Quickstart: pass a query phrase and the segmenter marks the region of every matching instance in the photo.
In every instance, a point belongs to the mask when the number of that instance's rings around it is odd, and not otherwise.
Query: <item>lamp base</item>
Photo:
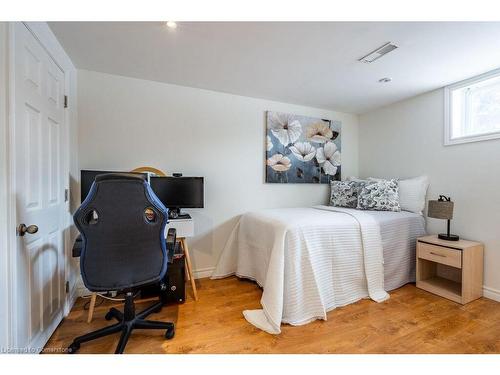
[[[442,234],[438,234],[438,238],[443,240],[450,241],[457,241],[459,240],[459,236],[458,235],[441,233]]]

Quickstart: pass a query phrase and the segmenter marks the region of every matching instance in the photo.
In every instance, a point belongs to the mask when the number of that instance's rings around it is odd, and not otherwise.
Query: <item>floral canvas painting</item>
[[[267,111],[266,182],[273,183],[328,183],[332,180],[341,180],[341,122],[276,112]]]

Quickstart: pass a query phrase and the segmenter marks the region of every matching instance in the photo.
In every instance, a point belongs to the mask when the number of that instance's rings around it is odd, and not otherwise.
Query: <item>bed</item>
[[[326,319],[326,312],[368,297],[379,303],[390,297],[386,292],[415,280],[415,256],[416,238],[425,234],[425,221],[422,215],[409,212],[365,211],[320,205],[308,208],[291,208],[262,210],[242,215],[232,232],[224,248],[212,278],[222,278],[232,275],[253,280],[263,288],[260,310],[247,310],[243,312],[246,319],[255,326],[269,333],[279,334],[281,324],[302,325],[317,319]]]

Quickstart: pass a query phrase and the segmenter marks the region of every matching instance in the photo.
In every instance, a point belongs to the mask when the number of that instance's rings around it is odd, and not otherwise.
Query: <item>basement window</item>
[[[451,85],[445,88],[445,132],[444,145],[451,145],[500,138],[500,69],[488,73]]]

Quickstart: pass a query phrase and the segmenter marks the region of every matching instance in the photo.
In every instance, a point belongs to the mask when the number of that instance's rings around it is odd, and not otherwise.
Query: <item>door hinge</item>
[[[68,202],[69,198],[69,189],[65,189],[64,196],[64,201],[67,202]]]
[[[65,284],[65,292],[68,293],[69,293],[69,281],[66,281]]]
[[[68,106],[68,97],[66,94],[64,97],[64,108],[67,108]]]

